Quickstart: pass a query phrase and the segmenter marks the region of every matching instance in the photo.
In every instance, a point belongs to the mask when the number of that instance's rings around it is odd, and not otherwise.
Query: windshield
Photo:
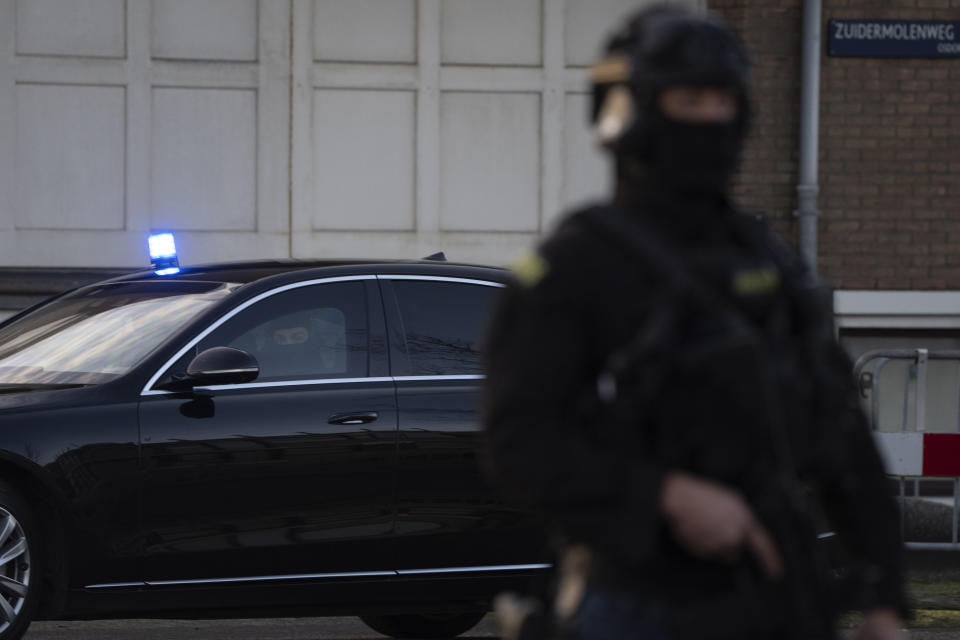
[[[202,282],[153,281],[97,285],[76,291],[45,306],[0,330],[0,390],[6,386],[66,387],[104,383],[126,373],[171,335],[199,314],[234,291],[238,285]]]

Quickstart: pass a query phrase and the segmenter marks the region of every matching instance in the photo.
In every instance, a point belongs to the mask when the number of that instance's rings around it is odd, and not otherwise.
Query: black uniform
[[[821,503],[851,555],[848,565],[860,583],[852,590],[856,608],[904,607],[896,509],[852,383],[850,363],[834,339],[831,312],[824,296],[756,219],[733,211],[724,199],[704,194],[680,196],[651,182],[622,190],[615,202],[573,214],[543,243],[499,301],[487,339],[488,379],[483,399],[492,477],[511,497],[546,514],[568,541],[587,543],[596,555],[594,582],[656,597],[668,603],[678,635],[737,636],[747,621],[799,637],[829,637],[834,622],[821,585],[813,506]],[[776,540],[787,570],[780,584],[768,583],[746,558],[731,565],[692,557],[675,542],[662,519],[658,503],[664,474],[682,469],[739,490]]]

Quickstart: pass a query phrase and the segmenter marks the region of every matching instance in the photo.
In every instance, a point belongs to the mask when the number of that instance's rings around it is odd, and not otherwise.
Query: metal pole
[[[900,532],[901,540],[905,540],[905,478],[901,476],[899,479],[899,483],[900,523]]]
[[[921,432],[926,431],[926,390],[928,359],[928,350],[921,348],[917,350],[917,375],[915,389],[916,431]]]
[[[958,542],[958,513],[960,513],[960,478],[954,478],[954,499],[952,515],[952,546],[956,549]]]
[[[902,408],[902,418],[901,431],[905,433],[908,429],[909,417],[909,405],[911,374],[911,365],[907,364],[904,371],[903,403]]]
[[[797,208],[794,214],[798,219],[798,249],[808,268],[816,275],[817,269],[817,231],[819,211],[817,206],[818,188],[818,155],[821,25],[821,0],[803,0],[801,102],[797,197]]]
[[[880,390],[881,378],[881,374],[884,367],[890,360],[885,357],[879,357],[874,372],[873,384],[871,392],[871,426],[874,431],[881,431],[880,418],[880,399],[881,395]],[[906,427],[902,426],[900,431],[905,431]]]
[[[958,402],[957,421],[957,432],[960,432],[960,363],[958,363],[957,374],[957,390],[956,397]]]

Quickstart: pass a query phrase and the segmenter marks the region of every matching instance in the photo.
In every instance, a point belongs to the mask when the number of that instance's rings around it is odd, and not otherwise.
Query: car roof
[[[466,277],[493,277],[500,280],[507,271],[497,267],[455,263],[438,260],[386,260],[352,259],[328,260],[295,260],[291,259],[217,263],[191,266],[181,266],[178,274],[158,275],[153,269],[130,273],[105,281],[111,283],[142,281],[199,281],[244,284],[284,274],[291,274],[294,278],[310,276],[337,275],[344,272],[359,273],[405,273],[421,275],[440,275]],[[308,271],[316,273],[301,273]]]

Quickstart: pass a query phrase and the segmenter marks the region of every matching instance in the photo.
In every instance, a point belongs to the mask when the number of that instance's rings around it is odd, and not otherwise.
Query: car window
[[[228,346],[246,351],[257,360],[261,372],[254,382],[365,377],[369,374],[368,316],[363,282],[352,281],[305,286],[272,295],[239,312],[204,338],[175,364],[170,373],[183,372],[196,354],[215,346]]]
[[[407,352],[412,375],[426,376],[435,375],[465,375],[482,373],[480,341],[491,304],[498,291],[497,287],[451,282],[406,280],[395,280],[393,284],[400,311]]]

